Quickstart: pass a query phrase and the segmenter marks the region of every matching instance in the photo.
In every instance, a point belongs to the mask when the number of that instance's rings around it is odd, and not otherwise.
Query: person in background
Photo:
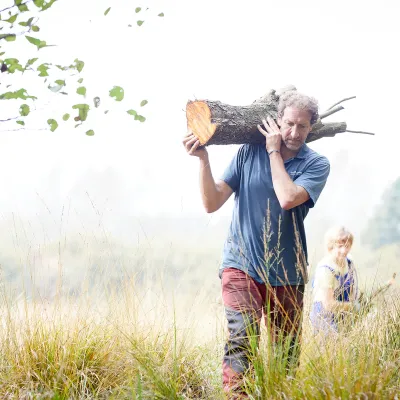
[[[352,258],[349,254],[353,244],[354,236],[345,226],[335,226],[328,230],[325,236],[326,248],[326,254],[316,267],[315,275],[312,286],[313,300],[310,315],[310,319],[313,327],[314,333],[322,332],[326,333],[333,332],[338,332],[338,322],[343,316],[344,312],[354,311],[358,309],[359,305],[357,301],[358,293],[358,281],[357,272]]]

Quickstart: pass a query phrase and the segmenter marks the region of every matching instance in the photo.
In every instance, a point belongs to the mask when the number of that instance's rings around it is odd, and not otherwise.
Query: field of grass
[[[191,295],[179,293],[179,285],[185,285],[185,275],[177,282],[177,290],[165,289],[162,278],[136,284],[136,277],[125,275],[118,286],[98,282],[95,286],[84,283],[79,296],[62,295],[62,281],[58,282],[58,294],[50,302],[33,291],[31,296],[9,290],[4,281],[1,288],[0,373],[0,399],[222,399],[221,384],[221,361],[225,332],[222,306],[209,290],[199,290]],[[286,372],[285,343],[273,344],[268,342],[264,328],[259,350],[254,352],[254,370],[246,382],[249,399],[397,399],[400,393],[400,294],[393,289],[368,316],[360,319],[352,329],[341,335],[324,340],[312,337],[306,316],[304,323],[303,345],[298,369]]]
[[[148,235],[140,246],[124,245],[114,240],[104,231],[95,234],[90,231],[78,236],[63,234],[62,239],[48,240],[31,236],[23,229],[14,226],[11,234],[4,230],[1,252],[0,301],[0,399],[223,399],[221,380],[221,364],[226,332],[224,312],[220,300],[220,283],[217,272],[222,243],[209,233],[191,243],[181,238],[155,239]],[[254,369],[245,381],[249,399],[400,399],[400,293],[397,285],[389,290],[372,311],[338,336],[325,339],[312,336],[307,316],[309,301],[307,293],[299,368],[287,372],[286,346],[283,341],[271,345],[264,326],[259,348],[253,355]],[[369,254],[363,249],[355,249],[357,264],[361,271],[361,284],[371,286],[375,280],[384,281],[391,275],[398,262],[399,246],[391,246],[382,254]],[[320,256],[311,254],[311,264]]]

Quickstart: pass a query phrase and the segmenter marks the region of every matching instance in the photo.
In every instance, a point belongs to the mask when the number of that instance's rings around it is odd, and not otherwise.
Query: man
[[[243,376],[250,366],[251,331],[258,338],[262,312],[266,317],[266,321],[277,334],[289,338],[293,347],[297,344],[301,327],[304,286],[307,281],[307,253],[304,220],[310,208],[314,206],[326,182],[330,169],[329,161],[309,148],[304,142],[318,118],[318,105],[314,99],[294,91],[286,91],[281,95],[278,107],[278,126],[269,116],[258,129],[266,138],[266,145],[242,145],[219,181],[215,182],[212,174],[207,149],[201,148],[197,139],[190,131],[182,141],[189,155],[198,157],[200,161],[200,188],[204,207],[208,213],[216,212],[234,192],[235,202],[229,234],[224,247],[220,276],[222,280],[222,295],[228,324],[229,338],[226,344],[223,363],[223,382],[225,392],[242,391]]]

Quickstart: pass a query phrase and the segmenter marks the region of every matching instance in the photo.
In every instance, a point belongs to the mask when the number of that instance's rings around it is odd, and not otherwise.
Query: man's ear
[[[282,121],[281,117],[279,116],[278,116],[277,120],[277,124],[280,128],[281,127]]]

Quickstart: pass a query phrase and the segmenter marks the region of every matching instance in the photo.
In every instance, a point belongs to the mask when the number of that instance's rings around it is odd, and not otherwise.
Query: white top
[[[349,270],[347,261],[343,267],[338,266],[328,255],[319,262],[316,268],[313,286],[313,302],[322,301],[326,296],[326,291],[329,289],[333,289],[334,291],[339,288],[340,284],[340,280],[336,279],[335,275],[340,275],[344,276]],[[348,258],[351,262],[354,269],[354,264],[350,256],[348,254]],[[328,265],[331,268],[327,268]]]

